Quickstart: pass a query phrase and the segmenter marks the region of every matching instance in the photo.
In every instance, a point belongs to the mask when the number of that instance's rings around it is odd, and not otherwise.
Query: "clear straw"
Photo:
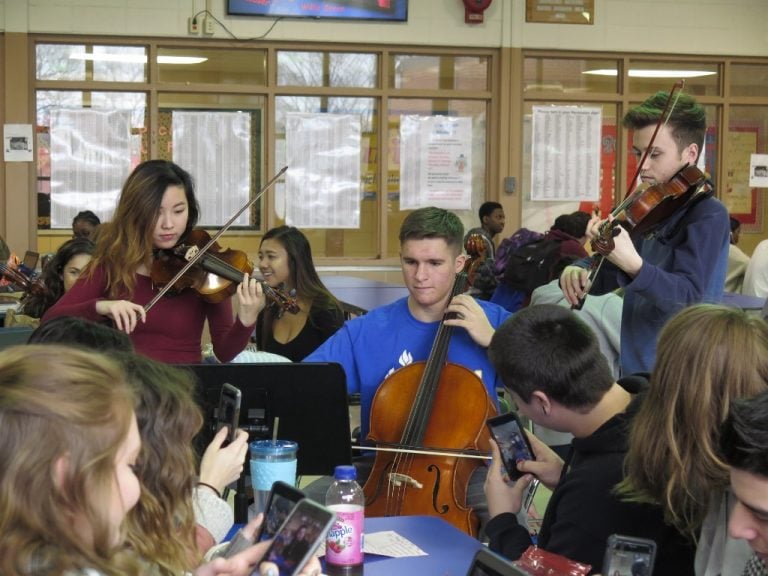
[[[278,436],[279,418],[280,417],[275,417],[274,419],[273,432],[273,436],[272,438],[273,442],[276,442]]]

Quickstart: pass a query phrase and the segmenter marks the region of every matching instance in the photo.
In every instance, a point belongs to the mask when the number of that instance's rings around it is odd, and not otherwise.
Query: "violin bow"
[[[661,128],[667,126],[671,113],[674,109],[685,85],[685,79],[680,79],[673,85],[648,145],[639,160],[633,177],[630,181],[627,191],[622,201],[612,212],[617,214],[629,205],[637,188],[636,183],[640,175],[643,166],[653,148],[655,140]],[[575,304],[571,306],[571,310],[581,310],[593,283],[603,264],[604,256],[598,252],[593,254],[587,282],[587,288],[583,297]],[[611,236],[615,235],[615,224],[606,220],[601,226],[608,226]]]
[[[145,312],[149,311],[173,286],[193,265],[195,265],[216,242],[226,230],[227,231],[240,215],[258,201],[268,189],[272,187],[277,181],[287,170],[288,166],[286,165],[265,184],[258,193],[238,210],[210,239],[204,246],[197,251],[166,285],[162,287],[156,295],[144,307]]]

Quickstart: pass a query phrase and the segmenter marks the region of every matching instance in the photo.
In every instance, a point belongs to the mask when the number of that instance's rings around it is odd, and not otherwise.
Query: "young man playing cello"
[[[727,210],[710,192],[692,195],[691,199],[641,237],[633,241],[628,232],[618,227],[619,233],[614,239],[615,247],[594,279],[590,293],[603,294],[620,287],[624,289],[621,336],[621,369],[623,375],[650,371],[654,365],[656,336],[665,322],[680,309],[697,302],[719,302],[722,297],[727,264],[730,228]],[[633,149],[636,156],[645,158],[638,173],[644,184],[667,183],[686,165],[694,166],[702,150],[706,128],[705,110],[692,97],[682,94],[672,103],[670,112],[651,143],[656,127],[664,112],[669,95],[660,91],[624,116],[623,125],[633,130]],[[561,287],[568,302],[575,306],[587,291],[589,259],[566,268],[560,278]],[[601,220],[594,217],[588,224],[587,235],[591,241],[599,236]]]
[[[414,211],[404,219],[399,234],[402,272],[409,296],[349,321],[304,361],[311,362],[339,362],[345,370],[349,392],[361,394],[361,439],[365,440],[369,429],[369,416],[374,395],[382,381],[399,368],[427,359],[441,320],[446,312],[456,313],[456,319],[445,320],[445,324],[454,327],[447,354],[447,361],[461,365],[480,376],[493,403],[497,405],[496,388],[501,385],[485,351],[495,330],[510,315],[506,310],[492,303],[477,300],[466,294],[451,297],[456,274],[463,269],[466,258],[462,253],[463,226],[457,215],[442,209],[429,207]],[[478,497],[483,500],[481,484],[477,484]]]

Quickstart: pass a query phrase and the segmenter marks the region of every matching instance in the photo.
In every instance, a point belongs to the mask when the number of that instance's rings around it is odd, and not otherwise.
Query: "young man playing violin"
[[[361,394],[361,439],[365,441],[369,428],[369,416],[374,395],[384,380],[398,369],[412,363],[427,360],[441,321],[446,312],[454,312],[457,318],[443,321],[454,328],[448,348],[447,361],[461,365],[480,376],[493,403],[497,405],[496,387],[501,385],[485,351],[495,330],[510,315],[503,307],[462,294],[451,298],[456,275],[464,268],[466,256],[462,254],[463,225],[456,214],[430,206],[410,213],[403,222],[399,234],[402,273],[409,295],[393,303],[373,310],[348,322],[304,361],[311,362],[339,362],[345,370],[349,392]],[[477,487],[480,498],[484,500],[480,483]]]
[[[709,191],[699,193],[698,188],[687,202],[662,219],[648,232],[633,240],[627,230],[617,227],[618,233],[614,238],[615,248],[606,257],[590,288],[588,283],[590,260],[586,259],[566,268],[560,278],[560,284],[567,301],[575,306],[588,293],[603,294],[620,287],[624,290],[621,333],[621,369],[623,375],[651,371],[655,360],[656,337],[663,324],[680,309],[697,302],[719,302],[722,297],[727,264],[730,228],[727,210]],[[668,93],[659,92],[628,113],[623,120],[623,125],[633,130],[633,151],[641,160],[639,178],[649,185],[668,183],[683,167],[695,165],[702,150],[706,128],[705,110],[691,97],[682,93],[671,105],[671,112],[663,119]],[[588,223],[587,236],[591,241],[599,237],[602,221],[596,217]],[[652,137],[659,121],[661,125],[653,142]]]

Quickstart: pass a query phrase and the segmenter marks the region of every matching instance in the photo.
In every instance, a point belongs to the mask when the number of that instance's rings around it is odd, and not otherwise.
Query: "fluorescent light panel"
[[[116,54],[102,53],[98,54],[86,53],[74,53],[70,55],[71,59],[109,62],[132,63],[147,63],[147,56],[143,54]],[[182,65],[193,64],[198,64],[206,61],[209,59],[204,57],[180,56],[164,56],[162,55],[157,58],[158,63],[163,64],[178,64]]]
[[[628,73],[629,77],[644,78],[692,78],[710,76],[717,73],[712,71],[692,70],[666,70],[644,69],[630,69]],[[583,74],[603,76],[617,76],[618,73],[616,69],[597,69],[593,70],[584,71]]]

